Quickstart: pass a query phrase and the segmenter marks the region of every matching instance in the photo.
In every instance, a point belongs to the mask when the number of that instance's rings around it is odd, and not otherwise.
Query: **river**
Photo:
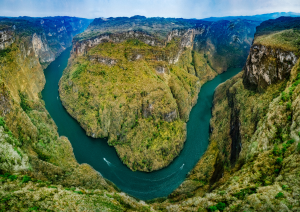
[[[190,119],[187,125],[187,139],[183,149],[178,157],[167,167],[163,169],[149,173],[140,172],[138,171],[134,172],[124,165],[118,157],[114,148],[108,145],[106,139],[95,139],[87,136],[85,132],[80,126],[78,122],[69,115],[63,106],[59,98],[58,88],[58,84],[63,72],[67,65],[70,54],[71,48],[68,48],[54,61],[44,70],[46,80],[46,84],[42,94],[47,109],[57,125],[59,135],[68,137],[72,145],[74,153],[78,163],[86,163],[92,166],[96,170],[105,178],[111,181],[119,187],[122,191],[140,199],[145,200],[166,196],[178,187],[184,180],[189,171],[195,166],[207,148],[209,139],[209,123],[211,116],[212,101],[215,88],[221,83],[232,77],[241,71],[241,68],[235,68],[229,69],[224,73],[217,76],[217,77],[203,85],[199,94],[197,103],[193,108],[190,115]]]

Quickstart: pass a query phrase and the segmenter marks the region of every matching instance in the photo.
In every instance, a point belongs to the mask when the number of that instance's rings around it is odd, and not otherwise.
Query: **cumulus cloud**
[[[25,0],[0,0],[0,16],[31,16],[38,17],[64,15],[90,18],[103,17],[111,17],[124,16],[143,15],[149,17],[171,17],[194,18],[203,18],[215,16],[215,17],[226,16],[251,15],[278,12],[300,12],[300,0],[263,0],[265,1],[257,0]]]

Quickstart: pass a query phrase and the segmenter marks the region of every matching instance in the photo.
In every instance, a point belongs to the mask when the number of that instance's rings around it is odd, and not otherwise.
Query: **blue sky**
[[[276,12],[300,12],[300,0],[0,0],[0,16],[28,16],[39,17],[63,15],[89,18],[104,17],[130,16],[137,15],[143,15],[149,17],[166,17],[199,18],[229,16],[262,14]]]

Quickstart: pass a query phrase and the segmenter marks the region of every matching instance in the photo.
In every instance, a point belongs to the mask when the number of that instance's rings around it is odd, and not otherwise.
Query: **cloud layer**
[[[253,15],[276,12],[300,12],[300,1],[298,0],[241,0],[0,0],[0,16],[31,16],[35,17],[56,16],[72,16],[89,18],[104,17],[130,16],[137,15],[143,15],[149,17],[165,17],[200,18],[228,16]]]

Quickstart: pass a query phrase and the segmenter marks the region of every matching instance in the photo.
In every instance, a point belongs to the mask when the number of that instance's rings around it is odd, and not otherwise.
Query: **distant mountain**
[[[213,17],[202,19],[200,20],[211,21],[227,20],[242,19],[258,21],[262,21],[261,22],[266,20],[279,18],[279,17],[283,16],[298,17],[300,16],[300,13],[288,12],[278,12],[274,13],[264,14],[259,15],[249,16],[235,16],[217,17]]]

